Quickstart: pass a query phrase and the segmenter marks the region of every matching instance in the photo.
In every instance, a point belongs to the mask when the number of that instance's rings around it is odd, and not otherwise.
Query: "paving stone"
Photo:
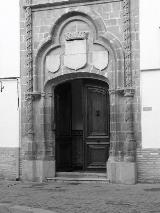
[[[42,183],[24,182],[0,181],[0,213],[48,213],[52,212],[57,213],[114,213],[151,213],[149,212],[160,213],[160,184],[148,184],[126,185],[115,184],[93,183],[86,183],[64,182],[48,182]],[[8,210],[6,206],[10,207],[10,212],[6,210]],[[47,210],[49,212],[44,212]]]

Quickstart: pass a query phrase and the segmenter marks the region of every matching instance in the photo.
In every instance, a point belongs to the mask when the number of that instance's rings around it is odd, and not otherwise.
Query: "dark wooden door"
[[[107,85],[102,83],[96,82],[91,82],[93,81],[87,82],[87,80],[84,84],[84,141],[85,157],[84,164],[85,170],[104,170],[106,167],[106,162],[108,158],[109,152],[109,100],[108,89]]]
[[[56,122],[56,170],[59,171],[70,171],[72,168],[72,146],[71,127],[71,86],[68,82],[59,86],[55,89],[55,104],[56,108],[55,112]]]

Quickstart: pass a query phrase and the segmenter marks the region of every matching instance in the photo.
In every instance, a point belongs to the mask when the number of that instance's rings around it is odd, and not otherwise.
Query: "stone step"
[[[109,183],[109,180],[106,178],[69,178],[65,177],[67,178],[63,177],[56,177],[54,178],[47,178],[47,181],[51,181],[64,182],[102,182]]]
[[[71,182],[100,182],[109,183],[109,180],[107,178],[105,173],[95,173],[79,172],[57,172],[56,175],[56,177],[52,178],[47,178],[47,181],[57,181],[68,182],[66,181]]]
[[[56,172],[56,177],[64,177],[79,178],[85,178],[83,177],[90,178],[106,178],[106,173],[100,173],[86,172]]]

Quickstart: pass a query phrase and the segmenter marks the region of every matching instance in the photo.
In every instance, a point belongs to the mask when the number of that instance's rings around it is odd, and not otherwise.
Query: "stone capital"
[[[125,88],[124,91],[124,96],[127,97],[133,97],[135,93],[135,89],[133,88]]]

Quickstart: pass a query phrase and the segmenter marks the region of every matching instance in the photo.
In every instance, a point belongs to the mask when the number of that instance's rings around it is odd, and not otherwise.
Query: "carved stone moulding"
[[[65,38],[66,41],[79,40],[83,40],[88,38],[88,32],[82,31],[79,31],[75,32],[68,32],[64,34]]]
[[[53,74],[59,72],[63,70],[63,74],[64,73],[66,69],[77,71],[77,70],[81,70],[87,67],[87,68],[91,69],[92,68],[102,71],[106,69],[109,63],[109,52],[106,47],[101,43],[103,42],[97,42],[99,41],[94,42],[94,30],[91,28],[89,28],[85,21],[73,20],[73,22],[68,22],[70,23],[65,25],[64,30],[68,31],[68,25],[70,24],[74,24],[78,26],[79,23],[88,29],[88,31],[77,31],[65,32],[59,35],[60,39],[60,45],[56,46],[50,50],[48,54],[46,56],[45,67],[48,72],[53,73]],[[47,72],[46,73],[46,78],[47,76]]]
[[[91,9],[85,13],[86,11],[76,7],[71,9],[71,11],[65,13],[56,20],[50,31],[50,36],[48,41],[42,42],[37,51],[36,58],[34,66],[35,70],[34,80],[35,86],[39,91],[44,89],[45,85],[52,79],[62,75],[74,72],[90,72],[105,76],[107,78],[111,78],[110,81],[112,85],[113,78],[118,78],[119,76],[124,80],[124,56],[122,44],[120,42],[114,35],[106,31],[105,27],[101,19],[97,13],[96,19],[94,13]],[[118,75],[114,74],[117,72],[116,67],[115,56],[117,56],[117,60],[120,65],[118,66],[122,68],[122,72]],[[117,85],[119,86],[123,86],[123,80]],[[102,28],[105,33],[102,34]],[[117,82],[120,80],[116,80],[113,82]],[[74,67],[73,63],[76,62]],[[76,60],[72,59],[76,57]],[[110,73],[114,70],[112,74]]]
[[[125,88],[124,92],[124,96],[127,97],[133,97],[135,93],[135,89],[133,87],[131,88]]]
[[[25,68],[26,68],[27,80],[27,91],[25,95],[26,108],[27,110],[26,117],[27,127],[25,130],[26,135],[28,136],[28,140],[33,142],[33,133],[34,135],[33,126],[33,111],[32,100],[32,96],[28,93],[31,93],[33,90],[33,69],[32,60],[33,62],[32,53],[32,10],[30,6],[32,3],[32,1],[31,0],[27,0],[26,3],[28,5],[25,10],[25,21],[26,37],[25,35],[26,41],[26,60],[25,58],[26,63]]]
[[[42,93],[38,92],[29,92],[25,93],[25,98],[27,102],[27,99],[33,99],[31,100],[35,99],[33,100],[40,98],[42,95]]]
[[[135,93],[135,88],[131,87],[127,88],[129,87],[122,87],[124,88],[110,89],[109,91],[110,95],[113,94],[117,94],[122,95],[126,97],[133,97]]]
[[[31,8],[32,7],[34,9],[44,8],[49,7],[53,7],[53,6],[55,7],[64,6],[68,7],[68,5],[79,5],[94,4],[95,2],[102,3],[106,2],[107,3],[121,1],[123,0],[84,0],[86,1],[78,0],[44,0],[42,4],[42,1],[41,0],[37,1],[38,0],[32,0]],[[30,3],[31,0],[26,0],[26,2],[24,6],[25,7],[26,7],[31,4]]]
[[[131,61],[131,33],[130,13],[130,0],[123,0],[123,27],[124,41],[124,45],[125,61],[125,87],[132,87],[132,78]]]

